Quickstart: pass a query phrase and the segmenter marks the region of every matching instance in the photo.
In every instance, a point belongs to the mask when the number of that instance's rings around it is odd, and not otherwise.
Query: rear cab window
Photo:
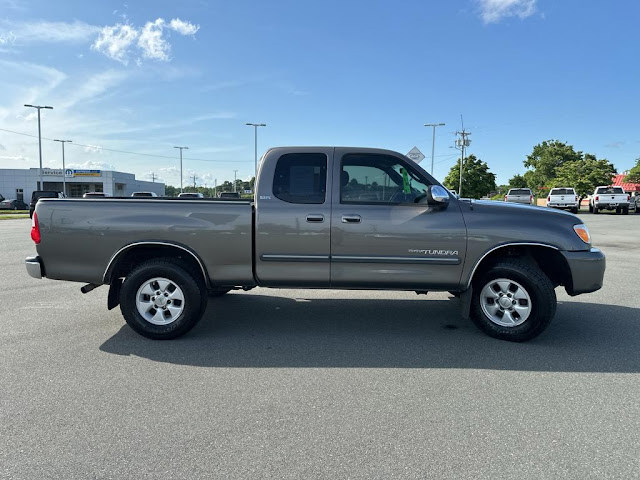
[[[624,194],[622,187],[602,187],[598,188],[596,193],[599,194]]]
[[[530,189],[511,189],[508,193],[508,195],[531,195],[532,193]]]
[[[282,155],[278,160],[275,170],[272,189],[274,196],[285,202],[301,204],[325,204],[326,197],[327,156],[322,153],[291,153]]]
[[[573,188],[555,188],[551,190],[550,195],[575,195],[575,192]]]

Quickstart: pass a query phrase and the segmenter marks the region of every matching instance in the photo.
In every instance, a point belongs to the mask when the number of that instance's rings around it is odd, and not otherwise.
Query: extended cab
[[[615,210],[616,213],[628,214],[629,211],[630,195],[624,192],[623,188],[618,186],[598,186],[595,190],[589,201],[589,211],[595,214],[602,210]]]
[[[332,147],[284,147],[271,149],[261,158],[255,200],[142,198],[74,199],[42,199],[37,205],[31,228],[38,255],[25,260],[30,276],[88,283],[81,289],[84,293],[102,284],[109,285],[108,309],[119,305],[126,322],[140,334],[157,339],[175,338],[191,329],[204,313],[208,295],[221,295],[233,289],[267,287],[448,291],[460,297],[463,316],[469,317],[489,336],[520,342],[535,337],[545,329],[556,312],[555,287],[562,285],[571,296],[600,289],[605,268],[605,256],[591,245],[589,233],[578,217],[565,212],[522,205],[457,199],[424,170],[400,153],[379,149]]]

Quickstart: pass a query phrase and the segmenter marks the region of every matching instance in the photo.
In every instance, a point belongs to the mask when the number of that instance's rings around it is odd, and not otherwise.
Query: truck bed
[[[73,199],[44,199],[38,202],[36,211],[43,239],[39,246],[39,253],[47,259],[46,274],[48,278],[101,284],[111,260],[127,247],[144,243],[163,245],[168,244],[182,247],[198,257],[213,284],[250,285],[254,282],[252,268],[252,232],[253,210],[252,202],[247,200],[150,198],[126,198]]]

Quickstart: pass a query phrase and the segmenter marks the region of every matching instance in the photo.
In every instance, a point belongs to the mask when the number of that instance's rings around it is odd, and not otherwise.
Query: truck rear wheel
[[[553,285],[549,279],[537,266],[518,260],[509,260],[495,264],[475,281],[471,310],[471,318],[478,328],[492,337],[508,341],[523,342],[536,337],[548,327],[555,313],[557,302]]]
[[[125,279],[122,285],[120,295],[120,308],[127,324],[139,334],[152,339],[173,339],[186,333],[197,324],[205,311],[207,300],[207,292],[203,281],[186,266],[169,259],[154,259],[146,262],[134,269]]]

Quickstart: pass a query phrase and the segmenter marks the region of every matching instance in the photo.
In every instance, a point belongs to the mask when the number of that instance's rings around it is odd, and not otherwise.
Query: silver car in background
[[[526,204],[530,205],[534,205],[534,197],[531,189],[527,188],[514,188],[509,190],[504,200],[506,202]]]

